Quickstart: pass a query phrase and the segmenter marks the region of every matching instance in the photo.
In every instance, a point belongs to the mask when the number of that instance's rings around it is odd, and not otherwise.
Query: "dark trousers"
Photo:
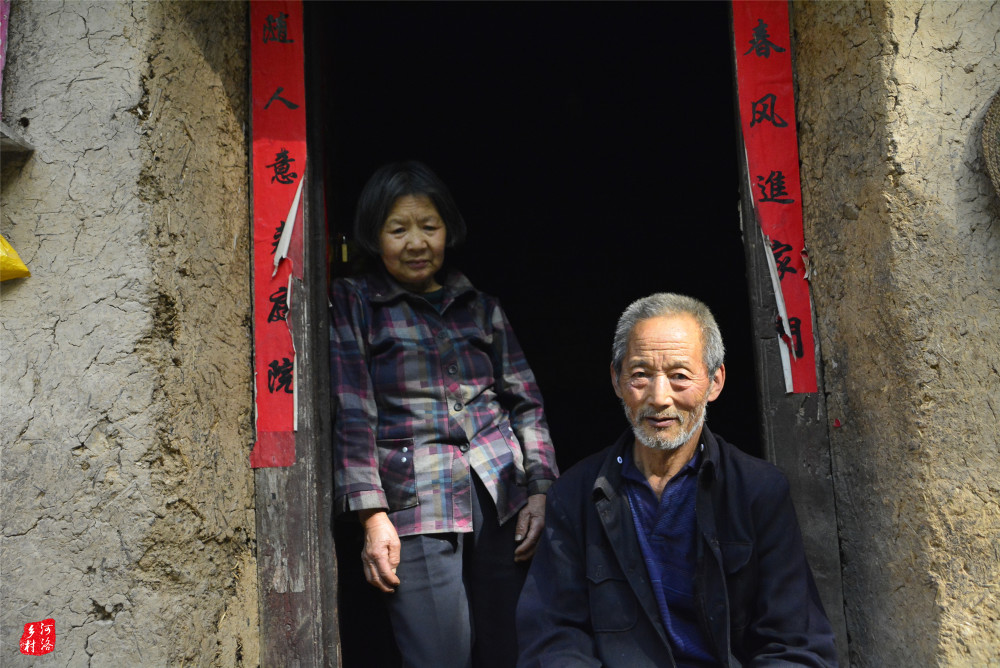
[[[402,582],[395,593],[384,595],[398,648],[405,668],[511,668],[516,664],[517,650],[514,617],[518,597],[526,575],[527,565],[513,562],[515,519],[498,526],[494,502],[474,474],[475,492],[473,503],[473,532],[465,534],[446,533],[401,537],[401,562],[396,572]]]

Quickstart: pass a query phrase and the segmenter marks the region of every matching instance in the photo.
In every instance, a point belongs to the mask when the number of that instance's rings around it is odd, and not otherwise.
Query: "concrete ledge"
[[[9,154],[28,154],[34,151],[34,147],[29,143],[17,132],[4,123],[0,121],[0,153]]]

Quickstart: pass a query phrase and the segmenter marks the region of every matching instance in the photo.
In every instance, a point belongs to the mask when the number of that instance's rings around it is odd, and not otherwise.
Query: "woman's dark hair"
[[[418,161],[404,161],[386,164],[376,170],[363,188],[358,201],[354,222],[355,242],[366,252],[377,257],[380,253],[380,234],[384,223],[398,199],[405,196],[426,196],[431,200],[442,219],[447,231],[447,247],[454,248],[464,241],[466,234],[466,225],[446,185],[430,168]]]

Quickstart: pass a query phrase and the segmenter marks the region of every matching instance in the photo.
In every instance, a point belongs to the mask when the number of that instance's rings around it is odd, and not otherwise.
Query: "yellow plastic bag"
[[[0,235],[0,281],[30,276],[30,271],[20,258],[17,253],[2,235]]]

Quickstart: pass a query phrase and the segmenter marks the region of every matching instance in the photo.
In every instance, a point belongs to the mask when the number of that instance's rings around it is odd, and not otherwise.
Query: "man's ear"
[[[725,367],[723,363],[715,373],[712,378],[712,384],[708,398],[709,402],[713,401],[720,395],[724,385],[725,379]]]
[[[618,382],[618,375],[616,372],[613,362],[610,366],[610,370],[611,380],[615,393],[619,398],[622,398],[621,390],[620,390]]]

